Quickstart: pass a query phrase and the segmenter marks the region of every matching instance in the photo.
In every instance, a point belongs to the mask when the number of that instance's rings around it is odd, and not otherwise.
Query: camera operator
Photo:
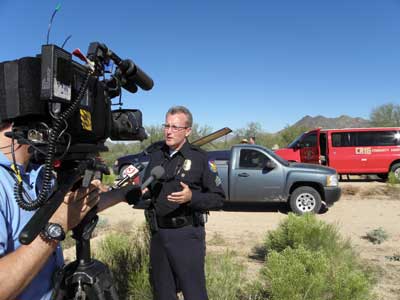
[[[35,199],[41,188],[42,172],[42,167],[33,166],[29,161],[31,155],[28,150],[29,146],[24,144],[19,144],[15,141],[12,148],[12,140],[5,136],[6,132],[12,131],[13,124],[2,122],[0,126],[0,284],[0,299],[37,300],[50,299],[52,288],[52,275],[56,269],[62,266],[63,262],[62,250],[60,244],[60,240],[50,238],[42,234],[38,235],[29,245],[21,245],[18,239],[19,233],[34,214],[34,211],[25,211],[18,206],[14,194],[14,186],[19,177],[23,180],[24,197]],[[99,180],[93,180],[88,188],[81,187],[75,191],[66,194],[63,202],[50,219],[49,223],[61,225],[65,235],[67,231],[75,227],[94,206],[98,203],[98,211],[125,200],[126,190],[117,190],[101,194],[99,193],[106,190],[101,184]],[[12,168],[14,160],[19,171]]]
[[[185,300],[208,300],[206,287],[204,267],[205,257],[205,226],[208,209],[223,207],[224,194],[215,164],[208,161],[207,153],[199,148],[190,144],[187,139],[191,132],[192,122],[192,115],[186,107],[176,106],[168,110],[164,127],[165,143],[156,143],[150,153],[150,160],[144,179],[148,178],[153,167],[160,165],[165,169],[165,175],[160,181],[152,184],[149,189],[152,199],[152,205],[145,213],[152,232],[150,250],[151,278],[155,300],[177,300],[177,290],[183,291]]]

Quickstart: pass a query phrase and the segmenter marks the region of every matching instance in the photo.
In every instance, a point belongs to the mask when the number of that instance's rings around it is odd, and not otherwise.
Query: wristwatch
[[[42,237],[48,240],[63,241],[65,238],[65,233],[61,225],[56,223],[49,223],[51,222],[47,223],[41,232]]]

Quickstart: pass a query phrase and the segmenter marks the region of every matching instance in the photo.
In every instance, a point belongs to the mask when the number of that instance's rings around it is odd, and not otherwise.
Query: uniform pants
[[[159,228],[158,232],[152,235],[150,246],[150,258],[151,268],[150,273],[154,296],[154,300],[177,300],[177,289],[182,291],[185,300],[208,300],[206,288],[204,267],[205,257],[205,230],[203,226],[194,227],[190,225],[179,228]]]

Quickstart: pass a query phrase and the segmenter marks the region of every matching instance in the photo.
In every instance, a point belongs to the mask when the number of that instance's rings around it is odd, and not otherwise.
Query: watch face
[[[63,231],[62,227],[58,224],[50,224],[47,231],[49,236],[54,239],[61,238],[63,235]]]

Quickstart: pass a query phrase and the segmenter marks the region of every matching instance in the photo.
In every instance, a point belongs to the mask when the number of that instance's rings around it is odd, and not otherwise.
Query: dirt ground
[[[324,213],[318,215],[318,218],[327,222],[336,224],[344,237],[350,238],[356,250],[366,262],[379,267],[379,282],[376,289],[379,299],[391,300],[400,299],[400,261],[392,260],[388,258],[400,254],[400,196],[398,190],[388,190],[386,184],[378,181],[360,182],[354,180],[340,183],[343,193],[340,201]],[[280,221],[287,217],[286,206],[266,204],[249,206],[229,207],[224,211],[213,211],[206,226],[207,234],[207,251],[223,251],[227,249],[234,250],[241,258],[247,267],[247,273],[248,277],[255,276],[262,263],[255,258],[254,247],[261,245],[267,231],[276,228]],[[122,222],[133,222],[139,225],[144,221],[143,210],[131,209],[128,205],[120,204],[100,214],[110,225]],[[379,227],[383,228],[389,235],[388,240],[376,246],[362,237],[368,232]]]

